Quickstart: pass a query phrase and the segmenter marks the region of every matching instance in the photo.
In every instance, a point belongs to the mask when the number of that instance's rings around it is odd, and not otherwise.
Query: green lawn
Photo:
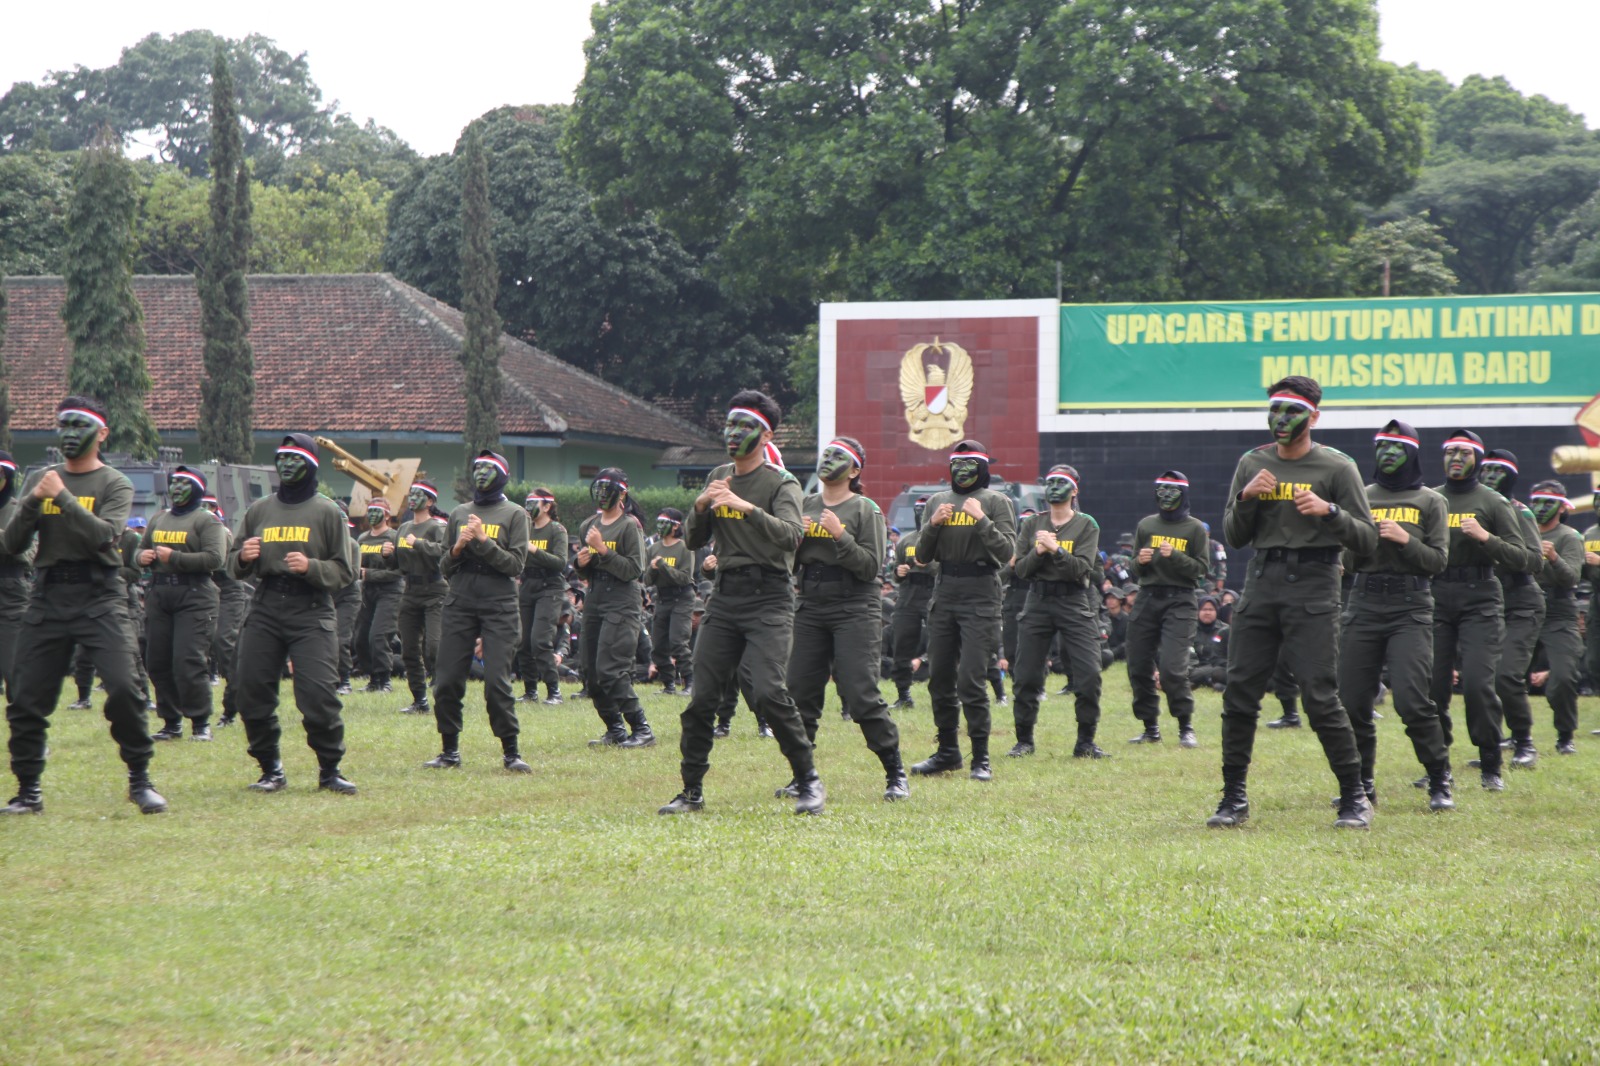
[[[1331,780],[1310,730],[1258,737],[1250,825],[1231,833],[1202,827],[1218,798],[1217,695],[1201,696],[1200,750],[1128,748],[1134,729],[1120,665],[1107,675],[1106,762],[1073,761],[1069,698],[1046,702],[1036,758],[996,760],[994,782],[913,779],[909,803],[881,803],[882,772],[854,726],[826,717],[818,755],[830,802],[825,817],[801,820],[771,792],[789,777],[772,741],[758,740],[747,712],[715,751],[704,814],[667,820],[654,811],[678,790],[676,697],[646,700],[665,743],[647,752],[589,751],[598,724],[585,701],[523,713],[532,778],[505,775],[475,686],[460,772],[420,770],[438,743],[431,722],[394,714],[403,694],[346,701],[353,799],[320,794],[297,720],[285,727],[289,791],[268,797],[245,792],[255,773],[237,727],[212,743],[162,746],[153,771],[172,813],[144,818],[124,798],[121,768],[98,713],[58,711],[43,816],[0,822],[1,1062],[635,1062],[1600,1061],[1600,819],[1600,704],[1585,700],[1578,757],[1555,758],[1548,708],[1536,700],[1542,763],[1490,796],[1462,766],[1456,813],[1429,815],[1398,720],[1380,722],[1379,814],[1370,834],[1332,830]],[[908,763],[932,750],[931,715],[923,707],[899,715]],[[1009,708],[997,708],[996,752],[1011,745]]]

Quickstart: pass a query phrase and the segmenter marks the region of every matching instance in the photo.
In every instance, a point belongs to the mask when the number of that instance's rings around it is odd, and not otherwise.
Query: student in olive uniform
[[[985,675],[999,651],[1001,594],[999,571],[1014,554],[1015,520],[1011,500],[990,488],[990,458],[981,442],[969,439],[956,443],[949,460],[951,490],[933,494],[928,503],[928,517],[920,537],[921,561],[939,564],[938,582],[930,605],[928,624],[929,691],[939,743],[933,756],[910,767],[913,774],[933,774],[963,769],[958,730],[963,709],[972,750],[971,778],[984,781],[993,779],[988,749],[991,720]]]
[[[1135,555],[1133,568],[1142,589],[1128,620],[1126,655],[1135,717],[1144,723],[1144,730],[1132,743],[1160,742],[1160,701],[1154,676],[1159,668],[1160,689],[1166,693],[1169,713],[1177,720],[1180,746],[1190,749],[1198,745],[1192,726],[1194,702],[1187,674],[1196,618],[1195,600],[1210,566],[1209,538],[1201,522],[1189,513],[1189,481],[1181,471],[1168,470],[1154,481],[1158,512],[1141,520],[1135,531]]]
[[[1519,564],[1496,563],[1495,570],[1504,594],[1505,637],[1501,645],[1500,664],[1495,677],[1495,688],[1506,724],[1512,735],[1512,766],[1530,769],[1537,764],[1537,751],[1532,739],[1533,717],[1528,694],[1528,676],[1546,616],[1546,599],[1536,578],[1544,566],[1537,524],[1530,509],[1512,495],[1519,471],[1515,454],[1499,448],[1486,452],[1481,464],[1480,484],[1501,493],[1517,516],[1524,557]]]
[[[806,532],[795,555],[801,597],[795,615],[793,643],[786,677],[809,738],[814,745],[830,677],[834,679],[846,717],[858,723],[869,749],[878,756],[886,774],[885,801],[895,801],[910,796],[900,751],[898,731],[880,691],[883,604],[877,576],[885,553],[885,522],[877,504],[862,494],[861,473],[865,464],[865,450],[855,438],[839,437],[822,449],[818,462],[819,492],[805,497],[802,508]],[[798,796],[797,782],[790,782],[778,795]]]
[[[234,536],[216,497],[208,494],[202,497],[202,507],[215,518],[223,532],[225,543],[222,565],[211,574],[219,592],[219,608],[217,624],[210,655],[213,676],[225,683],[232,674],[238,631],[249,603],[251,589],[228,574],[226,567],[227,555],[231,552]]]
[[[311,436],[294,432],[284,437],[274,456],[280,484],[276,492],[252,503],[243,517],[228,562],[234,578],[255,581],[258,587],[240,634],[236,659],[238,680],[236,706],[245,727],[249,753],[259,764],[262,776],[248,788],[261,794],[281,791],[287,786],[280,751],[279,688],[286,665],[292,661],[294,701],[319,766],[319,789],[352,796],[357,788],[342,775],[340,764],[345,753],[342,707],[337,694],[338,675],[337,618],[332,594],[355,579],[355,559],[343,511],[318,493],[319,454]]]
[[[683,790],[659,810],[667,816],[704,809],[703,781],[713,744],[717,707],[743,670],[747,670],[753,702],[773,729],[797,785],[796,814],[818,814],[825,808],[825,789],[814,767],[812,745],[785,679],[794,625],[793,561],[803,530],[801,486],[791,473],[767,461],[765,451],[782,416],[778,404],[762,392],[747,389],[733,396],[724,428],[724,443],[732,461],[713,470],[688,519],[688,545],[698,550],[714,536],[717,544],[715,593],[695,640],[693,696],[681,716],[681,770]]]
[[[897,586],[897,598],[894,611],[891,679],[896,687],[897,698],[893,708],[913,708],[915,704],[911,695],[913,676],[911,662],[923,653],[928,610],[937,576],[937,564],[930,564],[920,554],[920,542],[928,497],[916,498],[913,507],[916,528],[899,539],[893,554],[893,579]]]
[[[542,681],[545,686],[544,705],[556,706],[562,704],[556,656],[559,646],[558,634],[567,588],[565,574],[568,567],[568,533],[560,522],[557,501],[548,488],[536,488],[523,502],[532,524],[527,562],[519,587],[519,602],[523,631],[519,647],[518,668],[526,693],[518,701],[530,702],[538,699],[538,684]]]
[[[991,686],[998,679],[1002,682],[996,693],[998,703],[1004,704],[1003,680],[999,675],[1010,671],[1015,676],[1020,616],[1024,610],[1031,583],[1016,575],[1014,558],[1001,571],[1002,594],[1001,611],[1001,639],[996,671],[991,674]],[[1020,519],[1024,520],[1038,513],[1031,509],[1023,509]]]
[[[339,653],[337,695],[351,695],[351,681],[355,665],[355,644],[356,622],[362,607],[359,554],[356,542],[361,533],[354,521],[349,519],[347,504],[339,500],[338,505],[346,520],[352,571],[358,576],[355,581],[333,593],[336,610]]]
[[[583,676],[596,712],[607,730],[590,745],[638,748],[653,746],[656,740],[633,688],[635,660],[643,624],[641,576],[646,568],[642,525],[629,506],[626,473],[619,468],[604,468],[589,489],[598,511],[580,524],[575,537],[581,546],[574,560],[575,570],[589,582],[590,590],[585,605],[585,622],[580,643]]]
[[[1276,382],[1270,391],[1268,424],[1275,440],[1243,455],[1232,481],[1224,522],[1225,538],[1232,548],[1254,547],[1243,596],[1234,608],[1222,724],[1223,797],[1208,826],[1235,827],[1249,818],[1247,779],[1261,702],[1282,654],[1303,687],[1307,713],[1341,789],[1336,828],[1369,828],[1373,811],[1361,782],[1361,765],[1355,738],[1337,691],[1337,645],[1340,586],[1338,560],[1341,546],[1363,555],[1373,552],[1378,538],[1355,462],[1339,451],[1314,443],[1310,434],[1319,417],[1321,387],[1312,379],[1295,375]]]
[[[435,716],[442,743],[440,754],[422,765],[436,770],[461,766],[459,739],[463,726],[463,703],[477,645],[481,638],[485,702],[492,733],[502,741],[504,769],[516,773],[532,773],[519,751],[519,728],[510,676],[521,634],[516,579],[523,572],[531,531],[526,511],[506,499],[503,491],[510,475],[506,459],[485,448],[473,461],[470,472],[474,501],[458,506],[449,516],[442,570],[450,585],[444,604],[434,689]]]
[[[1424,486],[1418,433],[1409,423],[1391,419],[1375,437],[1375,475],[1365,488],[1379,537],[1372,552],[1346,552],[1343,559],[1346,575],[1351,579],[1350,598],[1342,616],[1338,669],[1340,698],[1349,715],[1361,758],[1363,786],[1370,801],[1376,804],[1375,778],[1376,735],[1374,705],[1386,667],[1395,708],[1406,728],[1419,764],[1425,769],[1431,810],[1454,809],[1452,774],[1442,728],[1431,693],[1433,662],[1433,578],[1445,568],[1449,539],[1447,502],[1435,491]]]
[[[1548,605],[1539,641],[1551,669],[1545,685],[1545,695],[1554,717],[1558,754],[1577,754],[1574,738],[1578,723],[1578,676],[1582,651],[1575,592],[1584,563],[1584,543],[1577,532],[1562,523],[1562,517],[1573,509],[1561,481],[1547,480],[1534,484],[1529,502],[1541,536],[1540,547],[1543,563],[1538,577]]]
[[[359,557],[359,577],[363,588],[361,609],[357,619],[355,637],[358,659],[365,657],[370,681],[364,691],[370,693],[391,692],[391,672],[393,664],[393,643],[397,630],[401,574],[393,557],[397,535],[390,525],[391,508],[383,496],[372,496],[366,507],[368,529],[356,540]]]
[[[1582,579],[1590,583],[1591,592],[1584,636],[1584,667],[1591,681],[1600,682],[1600,525],[1592,525],[1582,536],[1584,565],[1581,573]],[[1592,735],[1600,735],[1600,729],[1592,730]]]
[[[220,523],[200,504],[207,488],[203,475],[179,465],[168,478],[169,509],[150,518],[136,558],[140,566],[151,569],[151,587],[146,605],[147,667],[164,727],[151,740],[181,740],[183,718],[190,720],[193,740],[211,740],[209,724],[213,703],[207,659],[215,634],[220,595],[210,575],[222,565],[229,544]]]
[[[694,557],[682,540],[684,515],[677,508],[664,508],[656,520],[656,530],[660,539],[649,547],[647,565],[643,575],[645,584],[655,590],[655,608],[650,627],[656,678],[664,683],[664,694],[676,692],[675,681],[681,681],[685,690],[690,687],[692,674],[689,641],[692,625],[692,612],[696,602]]]
[[[426,481],[414,480],[407,497],[414,517],[399,528],[393,547],[387,550],[404,582],[397,613],[397,626],[401,641],[406,680],[413,701],[400,713],[429,714],[428,680],[434,671],[441,630],[443,602],[449,588],[439,567],[447,547],[446,522],[448,515],[437,507],[438,490]]]
[[[12,691],[14,649],[28,604],[35,546],[31,541],[16,554],[0,552],[0,682],[8,696]],[[21,503],[15,491],[19,472],[17,464],[8,451],[0,450],[0,532],[20,513]]]
[[[1484,451],[1480,437],[1468,431],[1458,429],[1443,443],[1446,480],[1441,488],[1449,509],[1450,544],[1446,568],[1434,582],[1434,650],[1432,697],[1438,709],[1447,747],[1453,740],[1448,710],[1452,696],[1453,675],[1458,659],[1469,734],[1479,751],[1482,787],[1493,792],[1503,790],[1500,730],[1503,711],[1495,683],[1505,634],[1504,593],[1493,568],[1497,565],[1520,569],[1528,565],[1520,518],[1507,499],[1479,482]]]
[[[1191,686],[1207,686],[1218,692],[1225,690],[1230,627],[1219,619],[1217,598],[1208,595],[1200,598],[1197,607],[1197,623],[1192,645]]]
[[[129,774],[129,798],[144,814],[164,812],[168,804],[149,781],[148,768],[153,749],[147,726],[146,701],[139,688],[136,647],[127,613],[127,591],[117,571],[123,561],[116,545],[133,505],[133,486],[127,478],[101,461],[98,450],[110,434],[104,405],[90,397],[68,396],[57,407],[57,442],[65,461],[29,477],[20,494],[18,508],[0,533],[0,555],[17,558],[35,545],[34,565],[38,573],[15,645],[8,710],[11,765],[19,790],[0,814],[43,813],[41,778],[46,764],[48,720],[56,707],[74,647],[85,647],[108,693],[102,710]]]
[[[1052,643],[1058,640],[1075,698],[1077,737],[1073,752],[1075,758],[1106,758],[1095,741],[1100,712],[1101,673],[1098,589],[1093,588],[1092,577],[1099,569],[1099,526],[1093,517],[1076,509],[1079,496],[1079,474],[1073,467],[1063,464],[1051,467],[1043,483],[1048,509],[1023,520],[1017,531],[1014,549],[1016,575],[1031,585],[1019,622],[1014,713],[1016,743],[1008,754],[1017,758],[1035,753],[1034,731]]]

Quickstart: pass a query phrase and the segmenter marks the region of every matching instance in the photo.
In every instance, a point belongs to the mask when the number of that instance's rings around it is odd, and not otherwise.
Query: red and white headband
[[[541,501],[548,502],[554,500],[554,496],[547,492],[540,490],[536,490],[529,493],[525,498],[525,502]]]
[[[391,508],[385,497],[379,496],[374,496],[369,498],[366,506],[368,510],[376,509],[382,511],[387,514],[391,512]]]
[[[438,492],[436,488],[428,483],[420,480],[412,482],[412,489],[421,491],[433,499],[438,500]]]
[[[1079,485],[1075,478],[1063,471],[1052,471],[1046,475],[1045,481],[1059,478],[1068,482],[1072,487],[1074,491],[1079,491]]]
[[[1486,458],[1481,465],[1487,466],[1494,465],[1504,467],[1514,473],[1520,473],[1518,468],[1512,461],[1500,457]]]
[[[734,407],[729,410],[727,417],[731,418],[736,415],[748,416],[756,421],[767,431],[773,431],[774,427],[770,423],[765,416],[758,411],[752,409],[740,407]]]
[[[15,463],[9,460],[0,459],[0,468],[3,468],[12,472],[16,472],[19,468]]]
[[[1482,445],[1477,442],[1465,437],[1452,437],[1443,442],[1442,449],[1448,450],[1454,447],[1467,447],[1472,449],[1479,454],[1483,454],[1485,450]]]
[[[58,420],[67,416],[81,416],[93,422],[99,428],[106,428],[108,424],[106,418],[95,412],[84,408],[64,408],[57,412]]]
[[[177,478],[181,478],[189,481],[204,494],[206,491],[207,487],[203,479],[198,475],[186,470],[175,471],[170,477]]]
[[[953,452],[949,458],[952,463],[957,460],[970,459],[974,459],[986,463],[992,462],[988,454],[980,452]]]
[[[1397,443],[1414,447],[1420,447],[1420,441],[1416,438],[1397,433],[1379,432],[1374,437],[1375,441]]]
[[[477,456],[474,460],[474,464],[481,462],[486,462],[491,464],[501,471],[502,474],[509,478],[509,468],[506,462],[493,453],[488,453]]]
[[[1530,500],[1550,500],[1557,501],[1565,507],[1570,509],[1573,505],[1571,500],[1566,496],[1554,493],[1544,492],[1534,492],[1530,494]]]
[[[657,516],[656,522],[665,521],[676,524],[680,521],[664,513],[662,513]]]
[[[764,451],[766,462],[781,469],[785,469],[785,466],[782,454],[778,447],[772,442],[768,442],[765,446]]]
[[[860,455],[848,444],[840,440],[832,440],[827,447],[832,448],[836,448],[847,454],[853,461],[856,466],[864,469],[864,461]]]
[[[1159,477],[1155,479],[1155,484],[1176,487],[1187,488],[1191,485],[1187,480],[1176,478]]]
[[[1287,403],[1299,406],[1313,412],[1318,409],[1312,402],[1297,394],[1283,392],[1270,395],[1269,400],[1269,405],[1273,403]]]
[[[276,455],[288,454],[297,455],[305,459],[314,468],[320,468],[317,456],[308,450],[295,445],[283,445],[277,449]]]

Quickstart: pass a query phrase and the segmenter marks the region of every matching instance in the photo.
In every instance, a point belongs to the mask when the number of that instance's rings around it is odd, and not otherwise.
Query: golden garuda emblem
[[[903,356],[900,373],[900,389],[912,442],[931,450],[944,450],[964,438],[965,419],[974,384],[974,372],[971,358],[963,348],[951,343],[943,343],[936,337],[935,342],[915,345]],[[947,367],[933,361],[942,356],[947,361]]]

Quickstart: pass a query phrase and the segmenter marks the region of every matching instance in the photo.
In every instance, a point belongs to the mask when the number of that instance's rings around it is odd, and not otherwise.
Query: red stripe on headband
[[[414,481],[412,485],[412,490],[421,490],[436,500],[438,497],[438,491],[431,484],[421,481]]]
[[[1555,500],[1567,506],[1571,506],[1571,500],[1563,495],[1536,492],[1530,494],[1530,499],[1542,499]]]
[[[785,468],[782,454],[778,447],[772,442],[768,442],[765,446],[765,450],[766,461],[770,464],[781,468]]]
[[[292,454],[301,456],[309,462],[314,467],[319,467],[319,463],[317,457],[309,451],[298,446],[289,445],[278,447],[276,454]]]
[[[199,476],[187,471],[175,471],[172,476],[189,480],[204,493],[207,487],[203,480]]]
[[[773,431],[773,427],[763,415],[758,411],[752,409],[739,407],[734,407],[729,410],[729,417],[736,415],[748,415],[760,423],[767,431]]]
[[[553,495],[536,490],[529,493],[525,498],[525,502],[537,500],[540,501],[554,501]]]
[[[952,462],[957,459],[976,459],[986,463],[991,462],[990,456],[984,453],[978,452],[957,452],[951,454],[949,458]]]
[[[1187,488],[1191,484],[1186,480],[1162,478],[1156,478],[1154,484],[1161,485],[1167,485]]]
[[[1485,451],[1482,445],[1468,438],[1453,437],[1443,442],[1442,449],[1448,449],[1454,446],[1465,446],[1471,448],[1481,454]]]
[[[856,452],[853,448],[839,440],[833,440],[827,447],[836,448],[844,452],[852,458],[857,466],[864,469],[864,461]]]
[[[1064,472],[1058,471],[1047,474],[1045,480],[1047,481],[1058,478],[1067,481],[1076,491],[1079,487],[1078,482],[1072,477]]]
[[[1273,402],[1284,402],[1298,405],[1312,411],[1317,411],[1317,406],[1305,398],[1296,394],[1288,393],[1276,393],[1269,396],[1269,404]]]
[[[1510,461],[1499,457],[1493,458],[1486,458],[1482,465],[1499,465],[1504,467],[1515,473],[1519,473],[1518,467]]]
[[[488,462],[495,466],[504,474],[509,478],[509,469],[507,464],[502,460],[492,454],[490,455],[481,455],[475,458],[474,463],[481,462]]]
[[[8,460],[0,460],[0,467],[14,472],[18,470],[18,467],[15,463]]]
[[[385,497],[379,496],[374,496],[369,498],[367,505],[367,509],[378,509],[388,513],[392,510]]]
[[[101,428],[106,428],[109,424],[104,417],[90,410],[78,408],[67,408],[58,411],[58,418],[68,415],[80,415],[94,422]]]
[[[1375,440],[1408,444],[1414,447],[1420,447],[1420,442],[1418,439],[1403,435],[1380,432],[1375,435]]]

